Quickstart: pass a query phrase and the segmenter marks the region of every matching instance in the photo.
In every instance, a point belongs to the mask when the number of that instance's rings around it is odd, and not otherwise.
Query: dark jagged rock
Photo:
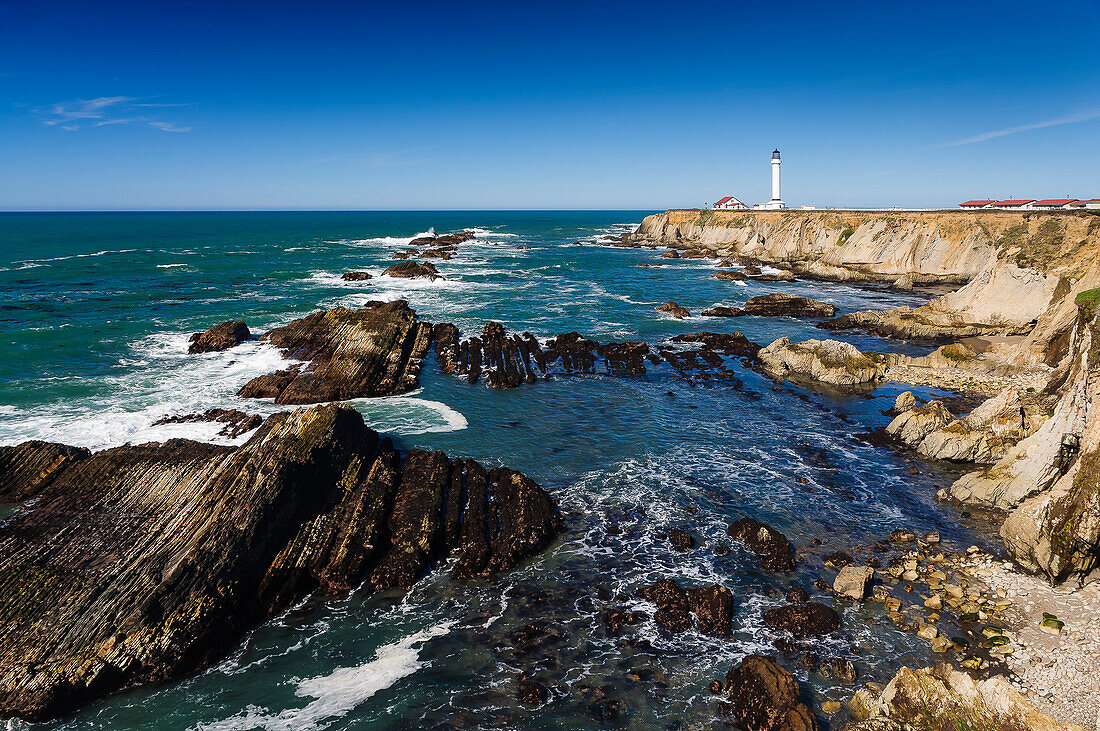
[[[547,701],[549,697],[549,690],[546,685],[538,681],[529,679],[520,681],[517,691],[517,699],[522,703],[526,705],[539,705]]]
[[[91,454],[88,449],[41,441],[31,441],[17,445],[0,447],[0,502],[18,502],[34,497],[47,487],[55,477],[73,464],[87,458]]]
[[[742,314],[758,316],[820,317],[824,318],[836,316],[836,306],[805,297],[781,293],[776,293],[768,295],[750,298],[743,309]]]
[[[657,307],[656,311],[666,313],[677,319],[691,318],[690,312],[685,308],[674,302],[668,302]]]
[[[446,322],[435,326],[434,340],[437,357],[444,372],[465,376],[472,385],[483,378],[493,388],[512,388],[548,377],[553,370],[568,373],[597,373],[596,367],[601,358],[609,376],[634,376],[646,373],[644,362],[650,351],[645,343],[628,342],[600,344],[575,332],[562,334],[549,340],[544,348],[530,332],[509,335],[500,323],[488,322],[480,335],[461,341],[456,327]]]
[[[751,518],[741,518],[728,527],[728,536],[742,541],[755,553],[759,556],[762,567],[766,570],[787,572],[794,570],[795,565],[792,546],[784,535],[770,526]]]
[[[665,252],[661,254],[661,258],[676,259],[680,259],[680,255],[676,250],[671,250]]]
[[[800,604],[808,602],[809,598],[807,591],[801,587],[795,586],[788,589],[786,596],[787,601],[791,603],[796,603]]]
[[[256,415],[251,415],[235,409],[227,409],[213,408],[201,413],[165,417],[154,421],[153,425],[206,422],[219,422],[226,425],[220,430],[219,435],[235,438],[260,426],[263,421],[263,417]]]
[[[442,248],[434,248],[432,249],[426,249],[419,255],[423,258],[436,258],[444,260],[450,260],[453,256],[453,252],[448,249]]]
[[[610,635],[615,635],[625,626],[635,624],[645,619],[647,615],[643,612],[631,611],[616,607],[612,607],[607,610],[605,616],[605,621]]]
[[[679,529],[674,528],[669,531],[668,537],[671,544],[677,551],[685,551],[689,550],[695,546],[695,539],[689,532]]]
[[[807,706],[801,701],[797,682],[791,673],[770,658],[758,655],[750,655],[727,674],[724,689],[728,700],[723,710],[733,717],[747,731],[815,731],[818,727],[816,718]]]
[[[454,373],[458,367],[459,332],[455,325],[448,323],[439,323],[434,326],[432,335],[433,345],[439,363],[444,373]]]
[[[237,394],[246,398],[274,398],[277,404],[306,404],[403,393],[416,388],[423,358],[429,346],[432,330],[430,325],[418,321],[415,313],[403,299],[387,303],[371,302],[359,310],[337,309],[318,312],[266,333],[263,338],[282,350],[288,358],[310,361],[304,368],[300,366],[251,380]]]
[[[761,346],[748,340],[741,332],[736,331],[732,333],[725,334],[706,332],[679,335],[672,338],[672,342],[684,343],[689,342],[699,342],[706,348],[727,355],[731,355],[750,360],[754,359],[761,348]]]
[[[341,279],[345,281],[364,281],[369,280],[373,277],[369,272],[363,271],[349,271],[342,274]]]
[[[854,559],[850,554],[842,551],[838,551],[826,556],[823,561],[826,566],[838,567],[843,567],[853,563]]]
[[[736,317],[745,313],[742,309],[734,307],[719,306],[702,311],[702,316],[711,317]]]
[[[808,602],[804,604],[793,604],[764,611],[763,620],[766,625],[775,629],[787,631],[796,637],[806,637],[827,634],[838,630],[841,625],[840,617],[832,608],[817,602]]]
[[[712,274],[713,278],[721,280],[734,281],[744,281],[748,279],[746,275],[740,271],[722,271]]]
[[[646,374],[645,360],[650,351],[648,345],[642,342],[613,342],[599,345],[596,352],[605,359],[608,374],[616,376],[634,376]]]
[[[429,262],[402,261],[388,267],[384,270],[383,274],[387,276],[399,278],[427,278],[433,281],[438,278],[442,278],[435,266]]]
[[[221,323],[201,333],[194,333],[190,339],[189,354],[223,351],[251,339],[251,333],[245,322],[239,320]]]
[[[454,573],[466,576],[506,570],[547,545],[560,528],[551,498],[525,476],[499,467],[485,480],[485,470],[472,461],[450,461],[441,453],[411,452],[404,459],[348,405],[327,405],[271,416],[245,445],[230,448],[184,440],[115,448],[91,454],[41,442],[0,449],[0,486],[7,493],[38,492],[35,504],[0,526],[0,717],[52,718],[124,686],[173,678],[201,668],[227,652],[247,628],[314,592],[347,591],[369,577],[374,585],[407,586],[453,550],[460,558]],[[42,465],[55,465],[44,478]]]
[[[655,622],[671,632],[676,633],[694,628],[693,613],[698,621],[698,629],[707,634],[723,637],[730,636],[732,629],[733,599],[728,588],[716,585],[685,589],[672,579],[663,579],[640,590],[639,595],[658,606],[654,618]]]
[[[395,260],[407,260],[410,255],[406,252],[395,252],[391,258]]]

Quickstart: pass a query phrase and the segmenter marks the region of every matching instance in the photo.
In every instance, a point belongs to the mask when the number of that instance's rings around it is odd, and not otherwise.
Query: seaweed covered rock
[[[697,620],[699,631],[713,636],[728,637],[732,631],[733,597],[729,589],[718,585],[684,588],[672,579],[664,579],[641,589],[639,595],[658,606],[654,618],[657,624],[674,633],[694,628]]]
[[[423,358],[430,344],[432,326],[418,321],[416,314],[403,299],[390,302],[369,302],[363,309],[353,310],[342,308],[318,312],[266,333],[262,338],[279,348],[288,358],[309,362],[277,373],[252,379],[237,394],[246,398],[274,398],[277,404],[307,404],[403,393],[416,388]]]
[[[6,493],[37,493],[37,502],[0,525],[0,717],[54,718],[109,692],[141,682],[161,681],[197,670],[224,654],[250,626],[319,589],[327,593],[349,590],[369,578],[374,586],[404,589],[449,553],[459,557],[454,574],[462,577],[507,570],[547,545],[560,528],[551,497],[523,475],[500,467],[488,472],[474,461],[450,460],[440,453],[412,452],[403,457],[346,405],[326,405],[273,416],[241,447],[225,447],[184,440],[120,447],[91,454],[41,442],[0,449],[0,484]],[[53,465],[43,480],[41,465]]]
[[[372,275],[368,272],[364,271],[349,271],[341,275],[341,279],[344,281],[366,281],[372,279]]]
[[[203,332],[195,333],[191,336],[188,354],[196,354],[221,351],[231,348],[251,338],[251,332],[244,321],[237,320],[224,322],[214,326]]]

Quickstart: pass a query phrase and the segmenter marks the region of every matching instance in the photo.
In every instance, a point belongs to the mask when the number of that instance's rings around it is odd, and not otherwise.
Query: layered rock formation
[[[169,416],[153,421],[153,426],[169,424],[211,422],[217,422],[226,425],[219,431],[219,435],[234,438],[238,437],[259,427],[263,421],[262,417],[258,415],[250,415],[237,409],[229,409],[213,408],[201,413]]]
[[[844,731],[905,731],[909,729],[1002,729],[1008,731],[1085,731],[1080,725],[1056,721],[1036,710],[1016,691],[1004,676],[997,675],[978,681],[946,664],[918,670],[902,667],[877,699],[866,689],[859,690],[849,708],[857,721],[844,727]]]
[[[1100,421],[1094,405],[1100,397],[1100,356],[1097,349],[1097,308],[1100,291],[1094,297],[1088,293],[1080,299],[1078,318],[1072,333],[1069,355],[1052,376],[1045,390],[1058,398],[1053,414],[1036,432],[1014,446],[991,468],[962,477],[950,488],[955,499],[1011,510],[1000,533],[1016,560],[1030,569],[1041,571],[1055,581],[1076,573],[1085,573],[1100,565],[1100,452]]]
[[[94,452],[39,442],[0,448],[0,496],[38,499],[0,528],[0,717],[53,718],[106,693],[137,683],[164,680],[198,669],[225,653],[250,625],[316,591],[344,591],[366,580],[376,589],[406,589],[445,556],[457,555],[453,576],[464,577],[506,570],[546,546],[560,528],[552,499],[526,476],[504,468],[486,469],[474,462],[416,450],[401,456],[348,406],[331,405],[272,416],[245,445],[235,448],[178,440]]]
[[[432,325],[418,321],[416,314],[403,299],[387,303],[371,302],[358,311],[341,308],[318,312],[266,333],[262,338],[279,348],[288,358],[308,362],[277,373],[251,379],[237,394],[246,398],[273,398],[277,404],[306,404],[403,393],[416,388],[423,358],[430,344]]]
[[[788,337],[782,337],[761,350],[757,354],[763,371],[774,378],[784,379],[801,377],[836,386],[854,386],[873,382],[882,378],[887,366],[887,360],[879,354],[862,352],[850,344],[838,341],[812,339],[792,344]]]

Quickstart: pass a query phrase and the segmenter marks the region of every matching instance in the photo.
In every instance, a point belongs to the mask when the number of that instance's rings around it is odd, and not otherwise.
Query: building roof
[[[1075,202],[1077,199],[1070,199],[1047,199],[1035,201],[1035,205],[1056,205],[1060,206]]]
[[[997,202],[994,200],[969,200],[958,205],[963,206],[983,206]]]
[[[716,201],[715,205],[721,205],[733,199],[733,197],[731,196],[726,196],[717,201]]]
[[[1024,200],[1007,200],[997,201],[996,204],[998,206],[1021,206],[1026,204],[1035,203],[1036,201],[1032,199],[1028,199]]]

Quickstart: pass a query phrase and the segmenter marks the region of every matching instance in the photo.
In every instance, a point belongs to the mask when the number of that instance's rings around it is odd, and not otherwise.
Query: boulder
[[[669,531],[668,537],[671,544],[677,551],[685,551],[689,550],[695,546],[695,539],[689,532],[679,529],[674,528]]]
[[[741,727],[750,731],[816,731],[818,727],[816,718],[807,706],[801,701],[798,684],[793,675],[771,658],[758,655],[748,655],[739,665],[728,672],[723,689],[727,700],[723,711],[733,717]]]
[[[641,597],[656,604],[657,610],[654,616],[656,623],[671,632],[676,633],[696,627],[692,614],[697,621],[699,631],[712,636],[729,637],[732,631],[733,599],[729,589],[718,585],[684,588],[672,579],[664,579],[641,589],[639,593]]]
[[[758,356],[762,369],[768,375],[778,379],[803,378],[836,386],[851,386],[870,383],[880,379],[885,371],[887,361],[876,353],[863,353],[850,344],[832,340],[808,340],[793,344],[788,337],[782,337],[759,351]]]
[[[722,271],[712,274],[712,277],[716,279],[728,281],[744,281],[749,278],[741,271],[734,271]]]
[[[742,518],[730,525],[727,532],[730,537],[742,541],[759,557],[761,565],[765,570],[785,572],[793,571],[795,566],[792,546],[786,537],[774,528],[752,518]]]
[[[369,272],[363,271],[349,271],[342,274],[341,279],[345,281],[364,281],[369,280],[373,277]]]
[[[745,313],[741,308],[721,306],[716,307],[701,311],[701,315],[707,317],[736,317]]]
[[[655,308],[657,311],[666,313],[677,319],[689,318],[690,314],[688,310],[674,302],[668,302]]]
[[[266,333],[262,338],[279,348],[290,359],[308,361],[307,365],[250,380],[237,394],[245,398],[274,398],[277,404],[307,404],[404,393],[417,387],[422,361],[429,345],[432,332],[431,324],[419,322],[415,313],[403,299],[385,303],[371,302],[358,311],[341,308],[318,312]]]
[[[435,266],[429,262],[402,261],[392,265],[383,271],[383,275],[398,278],[426,278],[434,281],[436,278],[442,278]]]
[[[211,352],[223,351],[251,339],[251,333],[245,322],[240,320],[223,322],[201,333],[195,333],[191,336],[188,354],[197,354]]]
[[[828,634],[837,631],[841,625],[840,617],[832,608],[817,602],[808,602],[804,604],[794,604],[766,610],[763,615],[764,624],[774,629],[785,631],[799,638]]]
[[[918,403],[914,394],[910,391],[904,391],[896,398],[893,406],[890,411],[895,414],[902,414],[916,407]]]
[[[471,460],[449,460],[445,455],[414,450],[402,456],[347,405],[334,404],[274,415],[240,448],[180,440],[120,447],[89,454],[39,442],[0,448],[0,490],[28,477],[42,464],[55,465],[47,480],[22,486],[37,491],[37,502],[0,525],[0,585],[4,620],[0,625],[0,716],[40,720],[58,717],[115,690],[146,682],[162,682],[197,670],[224,656],[250,627],[318,590],[326,594],[349,591],[369,577],[373,586],[405,590],[448,554],[458,556],[451,575],[461,577],[508,570],[546,546],[561,526],[551,497],[525,476],[502,467],[487,470]]]
[[[869,588],[870,582],[874,575],[874,569],[866,566],[849,566],[842,567],[834,581],[833,589],[836,593],[846,596],[861,602],[867,595]]]

